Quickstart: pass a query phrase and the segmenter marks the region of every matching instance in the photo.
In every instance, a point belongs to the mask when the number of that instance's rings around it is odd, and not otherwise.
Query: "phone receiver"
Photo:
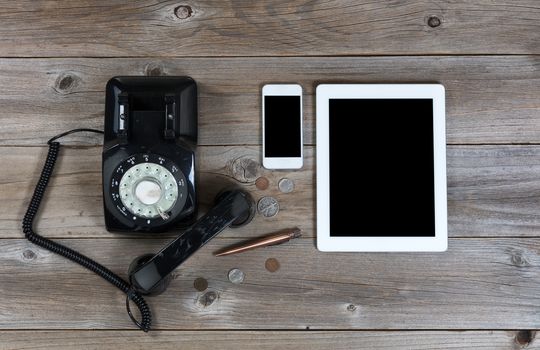
[[[236,189],[228,189],[217,195],[215,206],[183,233],[154,255],[148,254],[140,256],[131,263],[128,272],[132,287],[138,292],[144,295],[157,295],[165,291],[171,279],[170,273],[210,240],[224,229],[228,227],[240,227],[250,222],[255,214],[255,207],[254,202],[250,194],[244,191]]]

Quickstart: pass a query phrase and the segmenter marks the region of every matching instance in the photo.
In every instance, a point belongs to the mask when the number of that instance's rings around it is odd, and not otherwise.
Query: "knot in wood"
[[[231,167],[231,172],[233,177],[240,182],[245,183],[252,182],[256,180],[259,176],[260,172],[260,164],[256,161],[250,158],[243,157],[233,160]]]
[[[162,65],[155,63],[150,63],[146,65],[145,70],[145,75],[148,76],[160,76],[167,75],[164,73],[164,69]]]
[[[430,27],[433,28],[439,27],[441,25],[441,21],[439,17],[435,16],[430,16],[427,22]]]
[[[347,306],[347,310],[351,312],[353,312],[357,309],[356,305],[352,304],[350,304]]]
[[[526,258],[521,250],[513,250],[510,252],[511,256],[510,259],[512,264],[515,266],[520,267],[526,267],[531,266],[529,262]]]
[[[78,83],[80,79],[76,76],[71,73],[63,73],[56,80],[54,89],[59,93],[64,94],[68,93],[74,89]]]
[[[199,296],[198,303],[203,307],[207,307],[213,304],[216,299],[218,298],[218,294],[214,291],[210,291],[205,293],[200,297]]]
[[[34,260],[36,257],[36,253],[35,253],[31,250],[30,249],[26,249],[23,253],[23,258],[27,260]]]
[[[536,333],[535,331],[529,330],[520,330],[522,331],[518,331],[515,337],[515,339],[516,343],[522,347],[526,347],[532,343],[535,337]]]
[[[186,19],[192,16],[193,11],[191,7],[187,5],[180,5],[175,8],[174,11],[175,16],[179,19]]]

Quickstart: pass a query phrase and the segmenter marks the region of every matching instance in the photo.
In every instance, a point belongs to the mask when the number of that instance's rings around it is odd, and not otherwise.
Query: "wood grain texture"
[[[103,128],[104,88],[107,80],[116,75],[164,74],[171,75],[190,75],[198,82],[200,114],[199,119],[200,145],[255,145],[261,143],[260,110],[260,93],[263,83],[298,82],[304,87],[304,139],[306,144],[314,144],[314,89],[318,83],[380,83],[384,82],[405,83],[440,82],[446,86],[447,140],[449,144],[524,143],[540,143],[540,56],[483,57],[415,57],[269,58],[115,59],[0,59],[0,85],[5,87],[0,95],[0,145],[43,145],[47,139],[63,131],[79,127]],[[76,139],[78,144],[101,144],[101,139],[96,137]]]
[[[314,220],[314,147],[305,148],[304,170],[299,172],[291,171],[268,171],[260,165],[260,146],[204,146],[198,148],[197,155],[199,201],[201,214],[206,212],[209,205],[213,204],[215,196],[224,188],[232,184],[238,185],[245,188],[251,192],[255,200],[268,195],[274,196],[280,203],[280,214],[270,219],[257,214],[249,226],[225,231],[224,236],[249,237],[270,233],[280,229],[298,227],[302,229],[308,237],[313,236]],[[55,174],[52,180],[36,226],[38,232],[51,237],[119,237],[118,234],[107,233],[104,226],[101,179],[101,148],[64,148],[61,152]],[[0,147],[0,157],[6,164],[6,171],[0,173],[0,197],[13,199],[8,201],[0,201],[0,211],[4,213],[0,218],[0,236],[5,237],[21,237],[21,221],[38,179],[47,151],[46,147]],[[278,182],[283,176],[295,181],[295,191],[286,195],[278,190]],[[258,190],[255,185],[255,180],[260,176],[264,176],[270,180],[270,187],[264,191]]]
[[[314,350],[391,349],[441,350],[450,349],[504,350],[525,348],[529,350],[540,350],[540,342],[534,340],[529,343],[522,342],[518,332],[506,331],[473,331],[461,332],[427,331],[405,332],[401,331],[391,332],[384,331],[374,332],[307,331],[303,332],[271,331],[265,332],[245,331],[156,331],[146,334],[134,331],[0,331],[0,350],[44,349],[69,350],[76,348],[107,350],[120,350],[124,349],[137,350],[145,350],[149,348],[170,349],[188,348],[194,350],[216,349],[231,350],[250,350],[255,348],[263,350],[277,350],[310,349]]]
[[[540,146],[450,146],[447,151],[448,173],[448,208],[449,236],[456,237],[487,236],[537,236],[540,228]],[[199,187],[203,213],[216,195],[226,184],[235,183],[249,190],[255,199],[268,195],[276,197],[280,204],[280,212],[275,218],[267,218],[257,215],[249,226],[233,230],[227,230],[221,234],[225,237],[253,237],[286,228],[300,227],[308,238],[315,236],[315,194],[314,147],[305,147],[305,163],[302,171],[270,171],[260,167],[260,148],[256,146],[203,146],[198,149]],[[101,148],[67,148],[63,149],[37,225],[38,232],[50,237],[120,237],[105,231],[104,225],[101,188]],[[16,238],[21,237],[21,221],[38,178],[46,153],[46,147],[0,147],[0,158],[4,163],[4,169],[0,174],[0,198],[10,198],[0,202],[0,236]],[[286,176],[295,182],[295,191],[289,194],[280,193],[277,186],[278,181]],[[258,190],[254,182],[260,175],[269,179],[270,185],[267,190]],[[352,181],[353,172],[345,177],[344,181]]]
[[[145,349],[149,348],[236,349],[540,349],[540,178],[540,5],[538,0],[413,0],[409,1],[291,0],[256,1],[242,0],[139,0],[0,1],[0,208],[0,349]],[[147,299],[154,313],[154,331],[147,335],[134,330],[124,308],[125,296],[92,273],[24,240],[20,224],[46,155],[45,140],[63,131],[80,127],[103,128],[104,88],[107,80],[116,75],[190,75],[199,86],[199,194],[203,213],[224,184],[235,183],[250,191],[256,199],[268,194],[278,198],[282,211],[274,218],[256,217],[248,227],[225,231],[175,271],[171,286],[164,295]],[[387,83],[441,83],[446,86],[449,250],[443,253],[400,253],[374,254],[321,253],[315,249],[315,128],[314,91],[318,83]],[[154,252],[170,239],[165,236],[134,237],[109,233],[104,228],[101,191],[101,138],[79,135],[66,140],[69,146],[63,150],[36,230],[79,250],[125,277],[129,262],[139,254]],[[305,165],[301,172],[269,171],[260,167],[260,90],[264,83],[298,82],[304,87]],[[244,239],[295,226],[302,228],[304,237],[282,245],[219,259],[210,253]],[[282,195],[276,185],[283,176],[295,180],[295,192]],[[246,273],[244,284],[230,284],[226,272],[237,267]],[[268,190],[257,190],[254,181],[262,175],[270,180]],[[275,258],[281,268],[272,274],[265,269],[265,260]],[[200,292],[193,286],[196,278],[204,278],[209,288]],[[343,179],[354,182],[354,172]]]
[[[212,256],[212,252],[235,240],[222,238],[213,240],[194,255],[175,272],[173,281],[165,293],[148,300],[154,313],[155,329],[384,329],[388,330],[417,329],[441,330],[454,329],[518,330],[540,328],[540,238],[518,239],[451,239],[446,253],[394,253],[380,254],[319,253],[312,239],[297,239],[287,244],[220,258]],[[7,329],[108,329],[133,329],[125,310],[124,295],[92,273],[22,239],[0,240],[0,260],[2,264],[0,290],[0,328]],[[166,240],[142,239],[68,239],[61,242],[91,256],[122,276],[134,257],[157,250]],[[246,276],[243,284],[232,284],[227,279],[227,272],[232,268],[240,268]],[[271,256],[281,263],[279,271],[272,273],[265,270],[264,263]],[[205,278],[209,285],[205,292],[198,292],[192,284],[197,277]]]
[[[452,146],[447,148],[448,214],[449,234],[460,236],[470,235],[475,236],[514,236],[527,235],[538,236],[540,229],[540,164],[540,146]]]
[[[233,0],[192,0],[185,2],[155,0],[126,2],[118,0],[82,1],[15,1],[3,0],[0,4],[0,56],[48,57],[55,56],[236,56],[407,54],[540,54],[540,8],[536,0],[478,0],[473,2],[462,0],[449,2],[441,0],[387,1],[355,1],[339,0],[323,1],[287,0],[265,1]]]

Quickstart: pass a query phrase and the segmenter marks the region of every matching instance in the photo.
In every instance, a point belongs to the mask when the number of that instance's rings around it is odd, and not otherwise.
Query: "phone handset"
[[[236,189],[224,190],[217,196],[215,206],[183,233],[154,255],[150,254],[143,255],[135,259],[129,267],[129,279],[134,289],[144,295],[156,295],[162,293],[167,287],[171,279],[169,274],[222,230],[228,227],[240,227],[250,222],[255,212],[255,206],[252,198],[247,192]]]

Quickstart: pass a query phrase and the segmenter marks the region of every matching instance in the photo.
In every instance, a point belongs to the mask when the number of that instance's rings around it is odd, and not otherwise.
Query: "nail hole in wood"
[[[174,11],[176,17],[180,19],[186,19],[192,16],[193,11],[191,7],[187,5],[179,5],[181,6],[177,6]]]
[[[515,339],[516,343],[523,347],[525,347],[531,344],[535,338],[536,332],[529,330],[520,330],[522,331],[518,331],[515,337]]]
[[[430,27],[433,28],[439,27],[441,24],[441,20],[436,16],[430,16],[427,22]]]

